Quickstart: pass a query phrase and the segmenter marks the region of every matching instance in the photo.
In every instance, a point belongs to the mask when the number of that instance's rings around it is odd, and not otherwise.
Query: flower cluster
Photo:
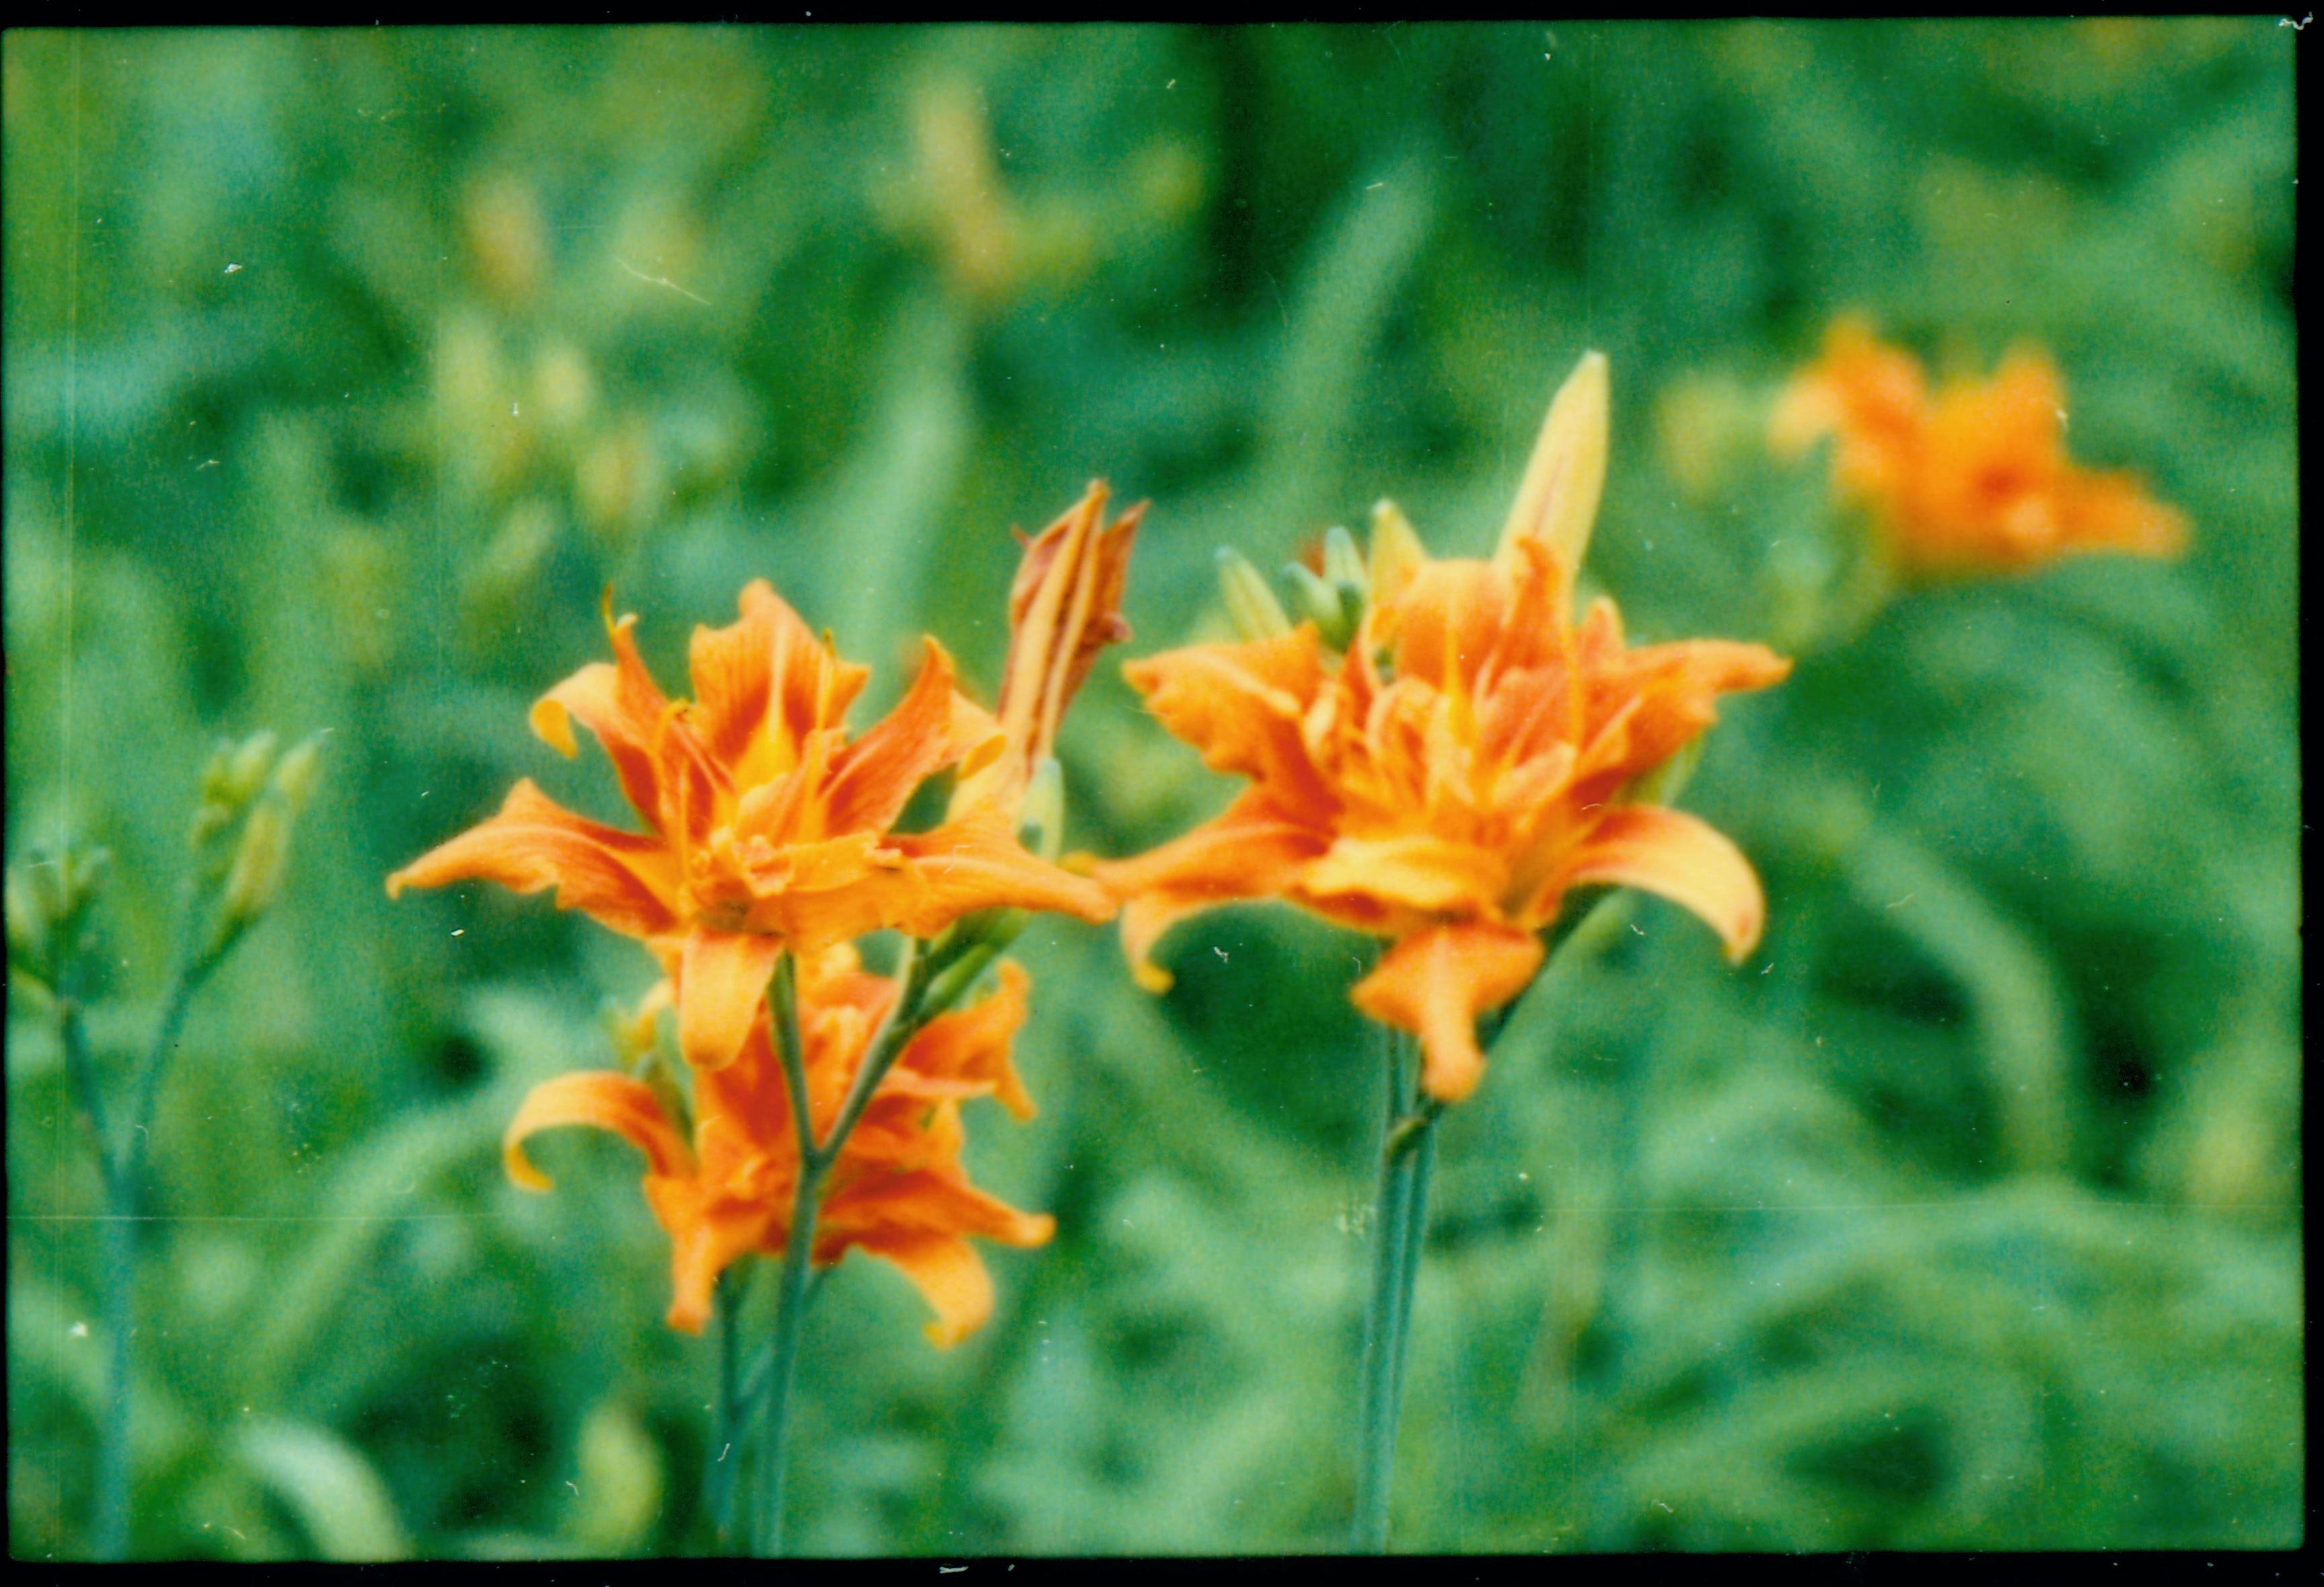
[[[1923,576],[2025,569],[2072,552],[2116,551],[2162,557],[2178,552],[2188,536],[2184,515],[2150,498],[2135,475],[2080,468],[2065,453],[2063,382],[2045,354],[2028,348],[2013,353],[1990,379],[1950,381],[1932,396],[1921,364],[1909,353],[1879,341],[1863,320],[1849,316],[1830,327],[1821,357],[1791,382],[1772,415],[1769,443],[1780,456],[1798,457],[1826,436],[1834,437],[1833,487],[1841,499],[1868,510],[1901,572]]]
[[[1138,512],[1107,524],[1103,486],[1094,485],[1077,506],[1028,543],[1012,598],[1010,659],[997,717],[960,692],[950,657],[927,639],[917,678],[884,720],[852,737],[844,720],[869,674],[844,660],[761,581],[743,590],[740,622],[692,635],[692,700],[665,697],[636,650],[633,617],[607,622],[615,660],[586,666],[543,696],[530,715],[537,734],[570,756],[576,720],[599,740],[645,830],[632,833],[572,814],[521,780],[497,814],[392,874],[389,891],[486,879],[525,893],[554,888],[557,902],[641,941],[662,967],[694,1094],[692,1143],[650,1086],[620,1074],[567,1075],[536,1091],[508,1131],[511,1174],[537,1186],[518,1143],[550,1123],[586,1122],[618,1130],[648,1153],[648,1195],[676,1245],[673,1326],[698,1331],[716,1273],[747,1250],[779,1250],[788,1234],[803,1161],[770,1025],[769,984],[785,954],[797,964],[795,1007],[813,1113],[848,1093],[906,988],[862,970],[850,944],[883,928],[925,942],[995,911],[1054,910],[1100,922],[1115,911],[1103,890],[1027,850],[1018,830],[1035,770],[1051,752],[1062,712],[1102,645],[1127,635],[1118,610]],[[994,1093],[1023,1116],[1031,1107],[1009,1065],[1009,1045],[1025,1010],[1025,976],[1003,964],[997,994],[959,1013],[923,1001],[900,1012],[918,1024],[837,1143],[814,1256],[825,1264],[858,1245],[900,1265],[936,1306],[944,1342],[973,1327],[990,1304],[982,1271],[964,1235],[1038,1244],[1049,1227],[974,1192],[959,1168],[961,1099]],[[957,779],[947,817],[926,832],[894,830],[917,789],[945,770]]]
[[[1473,1022],[1523,992],[1545,960],[1539,932],[1555,921],[1569,890],[1582,884],[1634,885],[1675,900],[1711,923],[1735,957],[1757,944],[1765,909],[1755,872],[1729,840],[1698,819],[1641,798],[1641,781],[1711,724],[1718,694],[1776,683],[1789,664],[1761,646],[1706,641],[1631,648],[1613,602],[1600,598],[1573,622],[1574,577],[1602,490],[1607,441],[1606,363],[1591,355],[1558,394],[1493,558],[1432,560],[1392,505],[1377,512],[1353,630],[1336,654],[1321,621],[1259,617],[1260,637],[1184,649],[1131,663],[1128,674],[1162,724],[1250,786],[1217,819],[1139,858],[1098,868],[1098,878],[1124,900],[1123,940],[1148,986],[1168,984],[1148,955],[1176,920],[1227,900],[1275,897],[1394,944],[1351,995],[1368,1017],[1421,1037],[1425,1089],[1443,1103],[1468,1096],[1483,1073]]]

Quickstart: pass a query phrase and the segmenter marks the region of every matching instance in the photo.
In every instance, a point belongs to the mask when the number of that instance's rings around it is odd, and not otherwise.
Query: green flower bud
[[[269,799],[261,803],[247,819],[226,876],[221,907],[220,938],[229,937],[270,907],[278,894],[287,859],[291,816],[281,800]]]
[[[5,927],[7,949],[10,958],[23,967],[37,970],[46,964],[48,938],[51,923],[47,902],[23,866],[12,866],[5,872]]]
[[[1323,641],[1334,650],[1344,650],[1352,638],[1363,614],[1363,597],[1360,588],[1322,578],[1300,563],[1286,564],[1283,575],[1292,592],[1291,608],[1303,620],[1314,623]]]
[[[238,807],[247,803],[258,795],[274,759],[278,740],[272,730],[260,730],[234,749],[226,764],[221,789],[224,802]]]
[[[1276,595],[1255,567],[1248,559],[1230,548],[1221,548],[1217,554],[1218,577],[1229,617],[1239,635],[1248,641],[1277,637],[1289,632],[1292,625]]]
[[[1054,756],[1043,756],[1030,776],[1019,809],[1018,835],[1024,847],[1054,864],[1060,851],[1065,808],[1064,786],[1061,765]]]
[[[1351,532],[1343,526],[1335,525],[1326,531],[1323,545],[1323,572],[1326,578],[1335,584],[1353,586],[1360,592],[1368,594],[1369,574]]]
[[[310,798],[319,770],[320,734],[305,739],[286,753],[275,768],[272,780],[272,788],[284,801],[293,815],[303,809]]]

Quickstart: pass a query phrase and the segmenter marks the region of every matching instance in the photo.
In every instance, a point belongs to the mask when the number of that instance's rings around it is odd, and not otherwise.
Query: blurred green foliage
[[[7,839],[11,858],[68,834],[115,850],[94,1040],[115,1056],[151,1025],[205,752],[220,732],[333,734],[282,903],[198,1006],[163,1102],[139,1338],[135,1548],[234,1557],[660,1553],[698,1548],[711,1349],[664,1328],[668,1259],[625,1147],[598,1137],[547,1140],[551,1197],[505,1184],[495,1140],[527,1084],[611,1058],[596,1002],[641,989],[645,956],[540,900],[475,888],[388,905],[383,873],[490,809],[517,775],[609,818],[619,805],[602,762],[562,763],[523,729],[530,698],[600,650],[607,584],[672,685],[687,633],[762,574],[895,689],[909,635],[933,629],[991,692],[1015,545],[1100,475],[1153,504],[1130,580],[1136,650],[1218,631],[1213,547],[1271,565],[1392,493],[1440,553],[1488,543],[1552,386],[1585,346],[1613,358],[1616,451],[1591,569],[1648,637],[1776,632],[1836,543],[1815,473],[1776,473],[1757,447],[1766,398],[1840,308],[1964,365],[2038,339],[2068,374],[2078,455],[2141,470],[2197,527],[2183,564],[2102,558],[1911,595],[1769,696],[1734,702],[1684,802],[1738,838],[1767,881],[1767,943],[1739,972],[1686,917],[1643,900],[1534,992],[1443,1141],[1396,1492],[1397,1545],[1425,1550],[2290,1545],[2302,1498],[2292,45],[2273,20],[1980,24],[978,30],[22,32],[5,38]],[[1042,1117],[972,1121],[979,1178],[1061,1224],[1047,1250],[991,1253],[1001,1307],[982,1335],[940,1355],[891,1269],[848,1263],[808,1324],[790,1535],[808,1553],[1333,1550],[1342,1540],[1378,1060],[1342,994],[1361,943],[1280,910],[1240,909],[1180,932],[1168,998],[1137,993],[1108,934],[1043,920],[1021,945],[1037,991],[1020,1055]],[[7,1038],[9,1538],[19,1558],[85,1553],[98,1392],[97,1181],[39,1010],[13,1000]],[[1073,846],[1130,853],[1219,807],[1227,789],[1143,716],[1108,664],[1067,724]]]

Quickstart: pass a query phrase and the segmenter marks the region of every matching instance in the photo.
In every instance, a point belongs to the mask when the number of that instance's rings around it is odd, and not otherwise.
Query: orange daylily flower
[[[960,1161],[963,1101],[992,1095],[1021,1121],[1035,1112],[1010,1058],[1012,1041],[1026,1015],[1028,976],[1004,961],[998,989],[978,1003],[932,1020],[908,1044],[879,1087],[830,1173],[813,1242],[813,1262],[829,1267],[855,1247],[895,1262],[936,1313],[927,1332],[940,1347],[956,1342],[984,1323],[993,1306],[992,1285],[969,1236],[1030,1248],[1051,1238],[1055,1220],[1013,1209],[970,1185]],[[556,1125],[587,1124],[620,1134],[646,1154],[645,1196],[673,1245],[672,1328],[696,1334],[705,1327],[718,1275],[746,1252],[782,1253],[788,1236],[800,1165],[790,1103],[762,1006],[734,1063],[715,1071],[696,1071],[691,1141],[644,1084],[619,1072],[580,1073],[556,1077],[531,1091],[504,1135],[504,1163],[512,1180],[531,1190],[550,1188],[523,1151],[530,1136]],[[798,1011],[816,1139],[826,1138],[875,1031],[899,992],[893,979],[865,973],[849,944],[800,959]]]
[[[1145,504],[1136,505],[1110,525],[1106,521],[1107,486],[1096,480],[1077,503],[1038,536],[1028,540],[1010,595],[1010,641],[999,698],[998,721],[1007,747],[981,770],[960,778],[950,807],[955,816],[987,805],[1016,812],[1036,767],[1052,752],[1062,715],[1104,645],[1128,639],[1130,629],[1120,613],[1130,555]]]
[[[1909,353],[1878,341],[1864,320],[1846,316],[1831,326],[1821,359],[1794,379],[1771,416],[1770,445],[1781,456],[1797,457],[1827,434],[1836,437],[1832,479],[1837,494],[1870,511],[1904,571],[1925,575],[2028,568],[2068,553],[2112,550],[2157,556],[2176,554],[2189,531],[2183,514],[2146,496],[2135,475],[2089,471],[2074,465],[2064,451],[2063,382],[2046,355],[2031,347],[2014,352],[1988,381],[1955,380],[1931,397],[1920,363]]]
[[[684,1056],[696,1069],[719,1070],[741,1052],[778,955],[788,946],[806,954],[884,927],[928,937],[959,917],[995,907],[1054,909],[1102,922],[1113,908],[1102,890],[1027,853],[1005,808],[979,804],[920,834],[890,830],[921,781],[949,766],[973,776],[1009,747],[996,720],[957,691],[951,658],[929,639],[917,679],[885,720],[851,740],[843,719],[869,674],[816,639],[763,580],[742,591],[741,621],[722,630],[696,627],[689,651],[695,701],[666,699],[636,652],[632,616],[608,623],[616,660],[586,666],[541,697],[530,715],[535,732],[564,754],[575,754],[574,719],[597,736],[648,833],[632,834],[573,815],[521,780],[496,815],[390,876],[389,891],[481,878],[526,893],[555,887],[558,903],[647,942],[673,969]]]
[[[1571,888],[1586,883],[1636,885],[1679,902],[1711,924],[1738,959],[1757,942],[1765,909],[1755,872],[1729,840],[1692,817],[1628,798],[1636,780],[1669,759],[1712,722],[1716,695],[1778,682],[1790,664],[1761,646],[1704,640],[1631,649],[1611,601],[1595,600],[1577,628],[1570,619],[1574,578],[1602,487],[1606,439],[1606,363],[1587,356],[1554,402],[1494,558],[1429,560],[1399,513],[1383,503],[1370,548],[1370,603],[1345,655],[1333,656],[1312,621],[1270,639],[1189,647],[1130,663],[1127,675],[1167,728],[1251,785],[1215,820],[1143,856],[1098,867],[1097,877],[1124,900],[1123,940],[1144,985],[1167,986],[1148,955],[1176,920],[1226,901],[1277,896],[1338,923],[1394,940],[1379,964],[1351,993],[1368,1017],[1421,1037],[1426,1091],[1445,1103],[1468,1096],[1483,1074],[1473,1021],[1522,992],[1544,960],[1540,938]]]

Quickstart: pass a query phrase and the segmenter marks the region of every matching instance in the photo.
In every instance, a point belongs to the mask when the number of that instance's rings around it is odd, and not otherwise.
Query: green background
[[[1755,857],[1771,905],[1765,946],[1736,970],[1692,918],[1644,899],[1534,991],[1442,1141],[1395,1496],[1397,1546],[1438,1551],[2291,1545],[2303,1528],[2292,33],[2272,20],[2002,25],[8,33],[5,43],[6,843],[12,863],[69,833],[113,847],[96,1038],[110,1059],[150,1030],[201,763],[221,733],[330,731],[285,898],[198,1004],[164,1097],[137,1339],[136,1551],[232,1556],[666,1553],[697,1549],[711,1350],[663,1327],[668,1259],[625,1146],[576,1131],[540,1143],[554,1195],[509,1186],[495,1142],[529,1084],[612,1060],[598,1002],[642,989],[645,955],[586,922],[484,887],[386,900],[384,873],[491,809],[518,775],[607,817],[619,800],[595,750],[567,764],[525,732],[529,700],[603,649],[597,596],[609,582],[673,690],[687,635],[763,574],[895,693],[912,634],[936,631],[990,700],[1015,548],[1098,475],[1151,505],[1130,580],[1131,654],[1220,631],[1211,554],[1230,542],[1266,567],[1393,494],[1440,554],[1488,546],[1553,386],[1586,346],[1612,358],[1614,457],[1591,567],[1644,637],[1790,638],[1843,538],[1814,469],[1777,470],[1758,447],[1766,401],[1836,311],[1856,307],[1943,367],[1978,370],[2030,338],[2065,370],[2078,457],[2140,470],[2195,526],[2183,562],[2099,558],[1909,595],[1768,695],[1733,700],[1684,800]],[[941,1354],[893,1269],[851,1259],[811,1317],[794,1447],[791,1542],[808,1553],[1263,1552],[1339,1547],[1351,1497],[1352,1374],[1379,1085],[1376,1050],[1342,996],[1361,942],[1277,909],[1237,909],[1172,936],[1173,994],[1137,993],[1109,932],[1045,919],[1019,945],[1037,987],[1020,1056],[1040,1117],[971,1116],[979,1181],[1060,1223],[1046,1250],[990,1252],[1001,1306],[981,1335]],[[99,1389],[97,1181],[47,1024],[14,998],[7,1042],[9,1539],[19,1558],[86,1552]],[[1142,715],[1109,659],[1066,724],[1072,847],[1130,853],[1216,810],[1229,788]]]

